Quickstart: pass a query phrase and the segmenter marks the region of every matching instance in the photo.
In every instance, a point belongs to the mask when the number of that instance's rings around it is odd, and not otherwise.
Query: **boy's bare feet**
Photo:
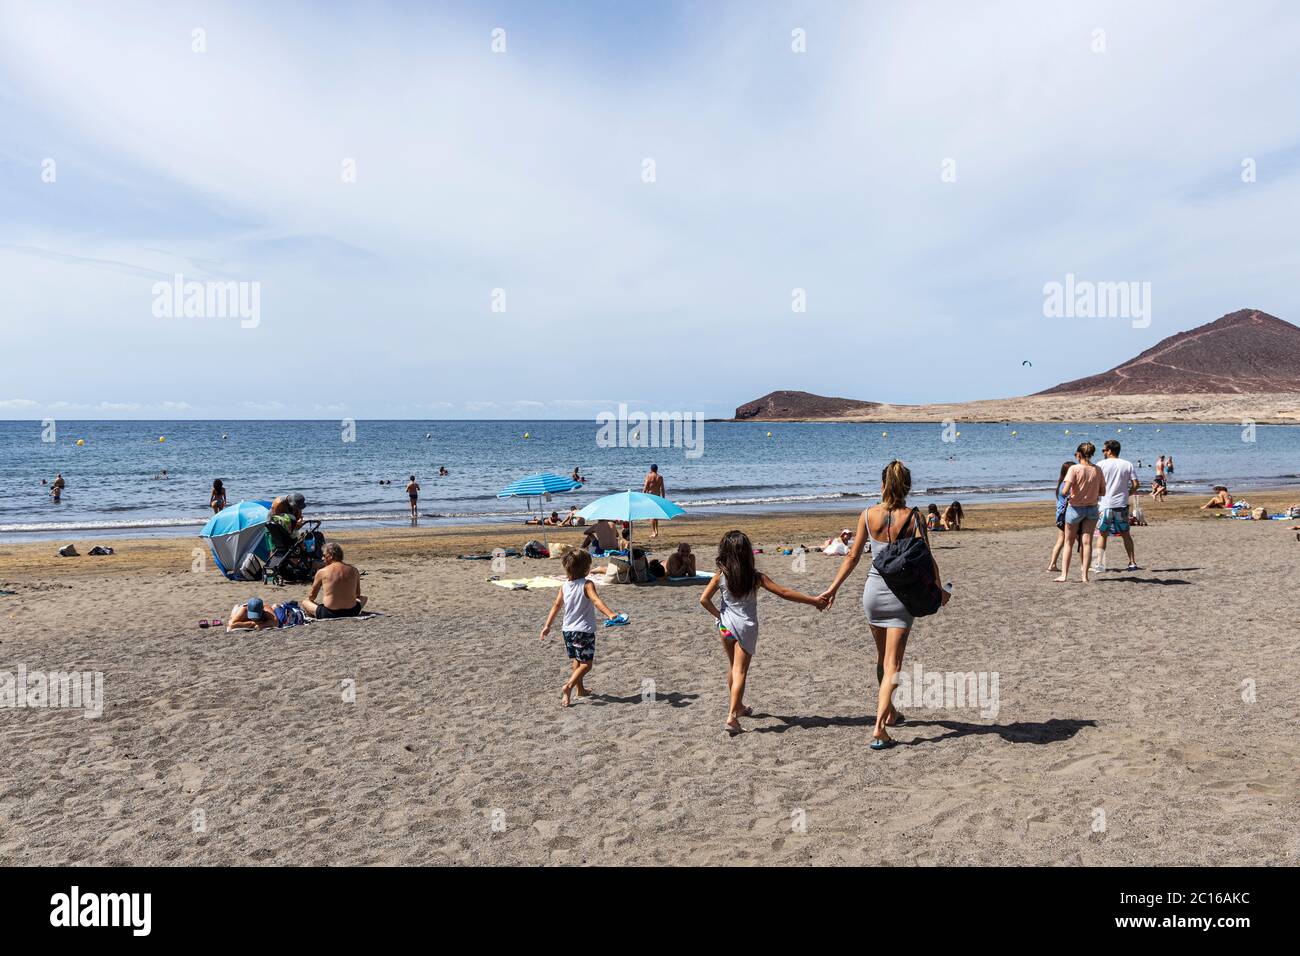
[[[1067,583],[1068,579],[1064,574],[1052,580],[1057,583]]]
[[[569,707],[571,703],[570,697],[572,690],[567,684],[562,688],[561,707]]]
[[[731,717],[724,726],[724,730],[729,736],[733,737],[744,732],[736,717]]]

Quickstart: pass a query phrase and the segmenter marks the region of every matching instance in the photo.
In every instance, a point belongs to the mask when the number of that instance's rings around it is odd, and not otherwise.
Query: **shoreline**
[[[325,525],[326,538],[343,545],[348,562],[362,563],[405,557],[448,557],[500,547],[518,547],[531,538],[577,544],[583,533],[581,528],[542,527],[520,523],[498,522],[466,525],[436,525],[337,530]],[[0,542],[0,582],[6,575],[60,577],[150,569],[189,568],[197,548],[208,557],[208,548],[196,535],[149,535],[93,536],[95,543],[115,548],[114,556],[57,558],[53,541],[76,542],[91,536],[70,534],[43,541]],[[750,535],[757,547],[817,546],[844,526],[853,526],[862,508],[825,508],[752,513],[696,514],[660,523],[660,537],[650,540],[648,522],[637,522],[632,543],[639,547],[650,545],[651,552],[665,554],[682,541],[689,541],[707,564],[706,550],[726,531],[738,527]],[[1054,526],[1051,500],[968,504],[963,531],[940,533],[939,537],[1041,528],[1047,549]],[[1214,518],[1217,512],[1199,510],[1209,495],[1178,494],[1158,503],[1143,495],[1141,505],[1152,525]],[[1300,501],[1300,488],[1287,487],[1250,491],[1249,502],[1276,513]],[[550,566],[545,562],[535,564],[540,574]]]

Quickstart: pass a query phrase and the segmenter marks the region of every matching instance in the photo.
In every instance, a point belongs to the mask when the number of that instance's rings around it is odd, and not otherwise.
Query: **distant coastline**
[[[1300,396],[1294,393],[1266,394],[1039,395],[955,403],[906,404],[860,403],[861,409],[836,415],[800,414],[757,414],[721,420],[732,422],[785,422],[940,423],[947,421],[978,423],[1047,423],[1079,421],[1156,424],[1223,424],[1300,425]]]

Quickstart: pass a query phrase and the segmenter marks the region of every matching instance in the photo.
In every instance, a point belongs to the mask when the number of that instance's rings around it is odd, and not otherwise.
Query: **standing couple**
[[[1081,583],[1089,583],[1093,530],[1099,531],[1100,554],[1097,568],[1103,568],[1107,537],[1118,534],[1123,540],[1128,559],[1127,571],[1139,570],[1135,556],[1135,549],[1129,528],[1129,498],[1140,487],[1133,465],[1120,457],[1121,444],[1113,439],[1103,443],[1103,460],[1099,465],[1091,462],[1096,450],[1094,444],[1086,441],[1077,446],[1074,465],[1063,464],[1057,490],[1058,533],[1048,570],[1057,570],[1057,560],[1063,553],[1061,575],[1053,580],[1059,583],[1067,583],[1070,564],[1076,541],[1080,541]]]

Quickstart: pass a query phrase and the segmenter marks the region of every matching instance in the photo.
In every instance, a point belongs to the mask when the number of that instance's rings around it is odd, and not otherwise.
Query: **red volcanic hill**
[[[879,407],[879,403],[819,396],[802,391],[780,390],[739,406],[735,413],[735,420],[740,421],[755,419],[764,420],[835,418],[841,416],[869,413],[872,409]]]
[[[1055,386],[1038,395],[1086,394],[1105,395],[1218,393],[1258,394],[1300,392],[1300,327],[1258,310],[1239,310],[1197,328],[1172,335],[1131,360],[1108,371]]]

